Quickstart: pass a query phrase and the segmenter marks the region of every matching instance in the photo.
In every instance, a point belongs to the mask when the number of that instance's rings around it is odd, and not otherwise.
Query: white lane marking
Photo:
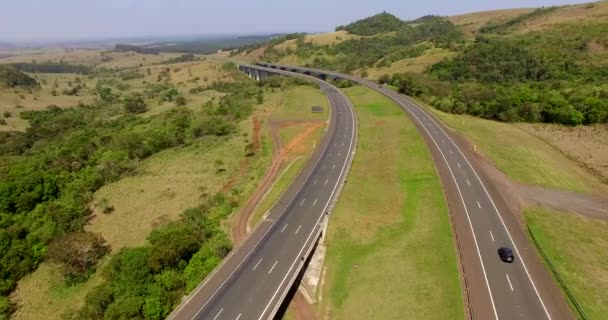
[[[457,162],[458,167],[461,168],[462,168],[461,164],[459,163],[461,162]]]
[[[281,233],[284,232],[285,229],[287,228],[288,224],[285,224],[283,228],[281,229]]]
[[[301,207],[305,201],[305,197],[304,200],[303,198],[299,205]]]
[[[511,291],[514,291],[514,289],[511,282],[508,274],[506,274],[506,277],[510,287]]]
[[[298,234],[298,233],[300,230],[302,226],[300,224],[299,226],[295,232],[294,234]]]
[[[325,185],[327,185],[328,181],[328,180],[327,178],[324,184]]]
[[[260,259],[253,268],[252,271],[255,271],[261,262],[262,262],[263,258],[260,258]]]
[[[453,153],[452,149],[449,149],[450,154],[454,154]]]
[[[316,200],[313,202],[313,208],[316,204],[318,199],[314,199]]]
[[[495,243],[495,239],[491,230],[489,232],[493,243],[494,241]]]
[[[223,311],[224,310],[223,308],[221,309],[220,310],[215,316],[213,319],[214,320],[216,320],[220,315]]]
[[[242,315],[242,313],[239,313],[239,314],[236,318],[235,320],[239,320]]]
[[[471,186],[471,184],[469,180],[467,178],[466,181],[469,186]]]
[[[271,273],[278,263],[278,260],[276,260],[272,266],[268,273],[269,274]]]
[[[339,158],[341,156],[341,152],[339,152],[338,155]]]
[[[314,183],[312,184],[315,184],[316,186],[316,184],[318,180],[319,179],[315,179]]]
[[[290,267],[287,274],[286,273],[281,282],[268,302],[258,320],[264,319],[266,313],[277,296],[292,270],[300,259],[302,254],[311,238],[315,232],[315,228],[313,228],[307,238]],[[346,96],[341,91],[337,91],[343,98],[348,105],[352,120],[352,132],[350,129],[351,135],[348,149],[354,156],[353,148],[356,126],[356,118],[354,113],[354,109]],[[338,187],[343,179],[346,168],[349,162],[345,160],[339,175],[339,179],[334,186],[327,201],[325,206],[321,212],[326,212],[335,194]],[[318,225],[325,215],[321,214],[314,225]],[[291,281],[295,280],[296,274],[291,276]],[[279,308],[278,304],[276,304],[273,312]]]
[[[477,205],[480,209],[481,207],[481,206],[479,202],[480,201],[477,201]]]
[[[500,220],[503,227],[507,233],[511,243],[512,243],[516,253],[518,255],[524,269],[529,280],[532,285],[537,297],[538,297],[542,307],[549,320],[553,319],[549,313],[529,272],[522,256],[519,252],[517,247],[504,221],[493,200],[490,196],[488,191],[481,179],[473,167],[460,149],[441,127],[439,127],[441,131],[445,134],[448,139],[456,148],[461,155],[465,160],[473,172],[483,188],[486,195],[489,199]],[[490,294],[494,309],[495,315],[498,320],[497,313],[495,307],[492,296]],[[406,100],[417,108],[422,108],[413,103],[408,99]],[[433,117],[432,120],[437,126],[439,126]],[[485,276],[485,267],[483,270]],[[483,262],[482,267],[483,269]],[[486,281],[487,283],[487,276]],[[489,290],[489,283],[488,288]]]
[[[335,169],[336,165],[334,164],[332,167],[332,169]]]

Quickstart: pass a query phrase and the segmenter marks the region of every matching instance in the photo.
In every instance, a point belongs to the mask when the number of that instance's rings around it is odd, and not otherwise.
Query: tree
[[[387,74],[383,74],[383,75],[379,77],[378,82],[380,84],[385,84],[390,82],[391,81],[391,77]]]
[[[178,96],[175,100],[176,107],[177,106],[183,106],[187,104],[186,98],[185,97],[180,95],[181,96]]]
[[[99,259],[109,252],[110,248],[106,243],[105,239],[99,234],[83,231],[78,231],[61,236],[52,241],[48,247],[47,256],[50,261],[62,264],[64,269],[64,274],[69,277],[75,277],[79,278],[85,276],[90,269],[95,266]]]
[[[147,106],[143,98],[139,95],[131,95],[123,98],[123,106],[126,112],[131,113],[137,114],[146,112],[147,110]]]

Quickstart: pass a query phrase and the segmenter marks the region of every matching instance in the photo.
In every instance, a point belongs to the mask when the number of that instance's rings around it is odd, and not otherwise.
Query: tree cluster
[[[14,88],[18,87],[30,89],[40,87],[37,81],[31,77],[12,66],[0,64],[0,87]]]
[[[92,73],[92,68],[88,66],[84,65],[76,64],[70,64],[63,62],[44,62],[36,63],[38,62],[26,63],[16,63],[10,64],[20,70],[24,72],[33,73],[70,73],[81,74],[86,75]]]
[[[74,280],[84,278],[106,250],[103,241],[94,235],[82,232],[91,214],[89,207],[93,193],[105,184],[132,173],[141,160],[168,148],[190,145],[202,137],[210,138],[235,134],[238,122],[247,117],[263,92],[254,81],[216,84],[227,91],[222,98],[207,103],[201,112],[185,108],[175,108],[157,115],[138,117],[131,114],[143,111],[146,101],[144,95],[132,94],[121,97],[103,84],[95,88],[100,100],[95,104],[69,108],[50,106],[46,110],[22,112],[21,117],[29,121],[30,126],[23,132],[0,132],[0,297],[0,311],[11,309],[3,307],[7,295],[15,288],[17,281],[33,270],[46,258],[63,264],[66,276]],[[163,251],[162,246],[170,243],[150,236],[156,247],[149,252],[151,268],[164,269],[168,265],[184,260],[198,251],[200,246],[194,247],[191,238],[185,239],[188,244],[184,250],[178,247]],[[206,232],[202,239],[197,228],[189,234],[200,244],[209,236]],[[226,205],[230,200],[222,202],[219,198],[209,203]],[[119,110],[122,105],[126,111],[117,115],[111,110]],[[198,269],[189,272],[199,277]],[[201,253],[202,261],[207,261],[206,254]],[[169,258],[173,252],[180,257]],[[175,236],[187,235],[180,231]],[[171,307],[163,303],[162,308]]]

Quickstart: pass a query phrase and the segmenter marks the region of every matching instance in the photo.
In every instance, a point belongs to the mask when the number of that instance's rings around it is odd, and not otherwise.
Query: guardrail
[[[581,318],[585,320],[590,320],[586,314],[580,304],[575,297],[553,264],[550,259],[546,254],[542,247],[535,236],[530,226],[527,226],[528,232],[537,249],[550,269],[569,299],[571,303],[574,307]]]

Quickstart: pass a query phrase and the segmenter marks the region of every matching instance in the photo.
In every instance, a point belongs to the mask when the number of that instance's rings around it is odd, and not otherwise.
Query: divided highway
[[[271,209],[266,218],[254,232],[227,257],[222,265],[171,314],[169,319],[205,319],[210,320],[231,319],[267,319],[273,317],[303,265],[308,255],[321,234],[322,224],[344,181],[353,156],[356,140],[356,119],[353,109],[348,100],[341,92],[327,82],[300,74],[253,66],[239,66],[290,76],[306,77],[318,83],[327,96],[331,105],[331,116],[325,137],[301,173],[275,206]]]
[[[469,265],[473,260],[477,265],[467,270],[473,274],[468,274],[469,282],[477,283],[477,293],[472,300],[483,296],[483,299],[468,302],[474,305],[474,318],[485,319],[573,319],[573,316],[561,293],[538,258],[535,249],[510,213],[506,214],[507,208],[494,198],[475,168],[466,155],[471,150],[461,150],[448,130],[437,118],[405,96],[371,81],[344,74],[316,69],[260,63],[264,66],[295,71],[327,78],[347,79],[369,87],[382,93],[397,103],[410,117],[415,123],[432,152],[446,191],[453,216],[462,217],[462,225],[468,228],[467,236],[471,238],[464,250],[469,253]],[[516,258],[514,263],[508,264],[501,261],[498,256],[497,249],[503,246],[513,248]]]

